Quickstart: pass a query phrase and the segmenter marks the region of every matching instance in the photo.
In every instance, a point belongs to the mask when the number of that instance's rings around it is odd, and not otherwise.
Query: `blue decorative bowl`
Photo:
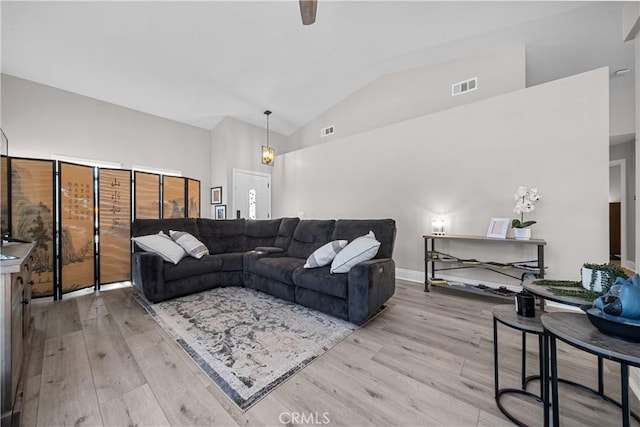
[[[591,305],[584,305],[580,307],[587,315],[590,322],[601,332],[607,335],[633,342],[640,342],[640,320],[634,320],[616,316],[609,315],[596,308]]]

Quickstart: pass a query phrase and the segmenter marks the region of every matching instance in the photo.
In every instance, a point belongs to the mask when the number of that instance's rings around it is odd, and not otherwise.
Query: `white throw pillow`
[[[163,260],[177,264],[186,254],[183,248],[176,243],[168,236],[161,231],[158,234],[141,236],[132,238],[132,239],[143,251],[154,253],[160,256]]]
[[[195,237],[189,233],[181,231],[168,230],[172,240],[183,248],[187,254],[197,259],[201,259],[204,255],[208,255],[209,251],[207,247]]]
[[[331,273],[346,273],[355,265],[374,258],[378,251],[380,244],[375,238],[375,234],[371,231],[366,235],[356,238],[337,254],[333,261],[330,269]]]
[[[304,268],[313,268],[322,267],[327,265],[331,263],[338,253],[347,245],[348,241],[346,240],[336,240],[326,244],[319,248],[310,255],[304,265]]]

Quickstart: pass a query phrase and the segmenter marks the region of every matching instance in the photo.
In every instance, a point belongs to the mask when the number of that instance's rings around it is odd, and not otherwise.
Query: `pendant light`
[[[264,113],[266,116],[267,141],[267,145],[262,147],[262,163],[267,165],[274,166],[274,150],[270,147],[269,142],[269,117],[272,112],[268,110],[265,110]]]

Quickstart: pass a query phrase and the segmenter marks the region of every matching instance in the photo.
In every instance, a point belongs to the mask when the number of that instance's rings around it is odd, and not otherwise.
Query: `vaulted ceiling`
[[[634,67],[633,45],[622,42],[621,2],[521,2],[341,1],[319,0],[316,24],[302,26],[297,1],[105,2],[16,2],[2,1],[2,72],[155,115],[209,129],[227,115],[263,126],[265,108],[272,109],[271,126],[275,130],[288,135],[355,91],[383,74],[524,44],[527,48],[527,85],[533,85],[607,65],[613,70]],[[612,81],[612,94],[634,90],[633,72]]]

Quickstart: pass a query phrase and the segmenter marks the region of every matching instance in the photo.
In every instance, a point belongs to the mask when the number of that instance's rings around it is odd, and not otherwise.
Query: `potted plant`
[[[532,212],[535,208],[535,204],[541,199],[537,188],[532,188],[528,189],[524,186],[519,186],[514,196],[516,203],[515,207],[513,211],[520,216],[520,218],[513,219],[511,224],[514,231],[514,238],[520,240],[529,240],[531,237],[531,231],[530,226],[536,223],[536,221],[524,221],[524,213]]]
[[[604,293],[608,292],[611,286],[619,276],[628,279],[628,276],[620,266],[608,263],[602,264],[588,263],[584,263],[581,269],[582,284],[583,288],[596,292]]]

